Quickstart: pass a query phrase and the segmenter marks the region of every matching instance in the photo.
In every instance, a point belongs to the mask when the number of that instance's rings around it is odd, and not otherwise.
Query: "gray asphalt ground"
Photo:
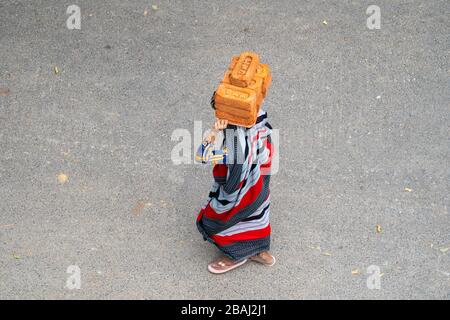
[[[450,299],[449,144],[449,56],[450,4],[448,0],[416,1],[181,1],[5,1],[0,1],[0,299],[113,299],[233,298],[306,299]],[[255,50],[272,68],[274,80],[264,106],[274,128],[279,129],[279,172],[272,177],[272,250],[279,263],[271,269],[252,263],[223,276],[210,275],[205,267],[219,252],[202,239],[195,226],[195,217],[205,200],[212,181],[210,168],[192,164],[174,165],[170,155],[177,142],[170,139],[177,128],[194,132],[194,121],[203,121],[204,130],[214,119],[208,102],[232,56],[244,50]],[[66,29],[66,8],[73,3],[81,7],[81,30]],[[373,3],[381,8],[381,30],[368,30],[366,8]],[[73,264],[81,269],[81,289],[66,288],[67,268]],[[369,265],[380,267],[380,289],[370,290],[366,284]],[[57,182],[59,173],[68,175],[65,183]]]

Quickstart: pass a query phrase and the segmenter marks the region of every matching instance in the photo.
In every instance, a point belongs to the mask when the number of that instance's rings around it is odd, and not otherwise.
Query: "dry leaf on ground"
[[[142,209],[144,209],[146,205],[145,206],[145,202],[141,201],[139,201],[132,210],[132,214],[136,216],[137,216],[141,213]]]
[[[66,183],[68,180],[68,176],[66,174],[62,173],[60,173],[57,177],[58,182],[62,184]]]
[[[10,93],[10,89],[6,88],[0,88],[0,96],[8,96]]]

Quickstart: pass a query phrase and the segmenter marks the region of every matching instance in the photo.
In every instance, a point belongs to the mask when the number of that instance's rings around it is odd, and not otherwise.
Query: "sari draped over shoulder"
[[[197,226],[204,239],[213,243],[227,256],[234,260],[239,261],[262,252],[269,250],[271,229],[269,221],[270,209],[270,194],[269,189],[271,161],[273,154],[271,135],[272,128],[267,121],[267,113],[260,111],[256,124],[250,128],[229,125],[225,131],[223,147],[221,150],[212,150],[208,144],[200,146],[196,157],[206,163],[211,161],[214,165],[213,170],[214,182],[205,205],[201,209],[197,219]]]

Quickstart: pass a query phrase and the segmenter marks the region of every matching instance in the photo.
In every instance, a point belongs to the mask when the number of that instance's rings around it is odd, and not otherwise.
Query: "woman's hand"
[[[216,121],[213,126],[209,134],[206,138],[205,141],[209,143],[213,143],[215,139],[218,130],[221,130],[226,129],[226,128],[228,124],[228,120],[216,119]]]
[[[213,129],[217,130],[221,130],[226,129],[226,128],[228,124],[228,120],[216,119],[216,121],[213,127]]]

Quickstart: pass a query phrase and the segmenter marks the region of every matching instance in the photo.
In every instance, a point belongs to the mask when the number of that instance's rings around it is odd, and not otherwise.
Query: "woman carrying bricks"
[[[197,227],[205,239],[216,245],[223,255],[209,264],[207,269],[212,273],[221,274],[241,266],[249,260],[255,261],[267,266],[274,266],[275,258],[269,253],[271,228],[269,222],[270,208],[270,196],[269,191],[271,160],[273,155],[273,147],[271,139],[272,128],[267,120],[267,113],[259,108],[263,99],[258,99],[258,90],[262,93],[262,88],[256,88],[254,96],[250,89],[251,83],[243,90],[242,85],[245,81],[245,72],[252,68],[252,59],[259,67],[259,60],[254,59],[255,54],[243,53],[238,59],[234,58],[230,69],[245,68],[244,72],[240,72],[239,86],[233,86],[233,79],[230,75],[230,83],[223,80],[218,90],[213,96],[211,104],[216,111],[216,122],[198,150],[196,160],[205,163],[213,163],[214,182],[206,202],[197,217]],[[233,106],[238,106],[241,111],[248,104],[248,114],[233,111]],[[247,77],[251,80],[255,78],[255,71]],[[265,83],[264,95],[269,84]]]

